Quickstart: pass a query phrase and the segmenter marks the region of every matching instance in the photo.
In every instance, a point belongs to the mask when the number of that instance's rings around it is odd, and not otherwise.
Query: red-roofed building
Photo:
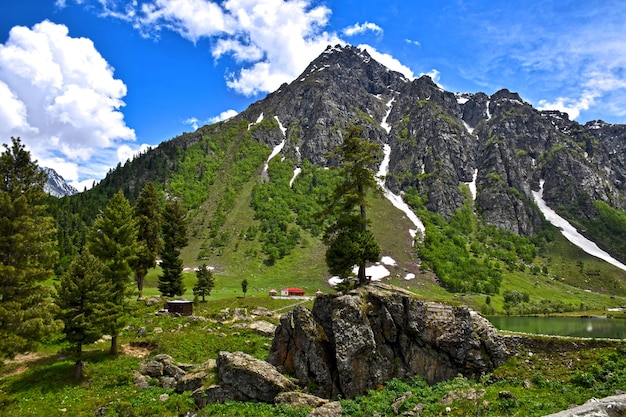
[[[281,290],[281,296],[287,297],[290,296],[303,296],[305,295],[305,291],[299,288],[284,288],[282,289]]]

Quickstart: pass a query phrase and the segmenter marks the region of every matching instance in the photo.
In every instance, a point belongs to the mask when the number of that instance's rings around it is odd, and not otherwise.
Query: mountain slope
[[[146,181],[157,181],[166,195],[179,197],[190,211],[191,243],[184,253],[186,263],[211,262],[225,274],[266,276],[281,267],[284,275],[314,247],[317,254],[306,263],[310,267],[297,273],[322,284],[324,280],[323,252],[319,245],[319,227],[313,219],[320,206],[317,200],[330,190],[336,178],[324,168],[336,164],[325,155],[339,144],[348,125],[362,125],[367,138],[385,147],[390,160],[384,184],[392,193],[411,197],[414,208],[439,216],[429,220],[431,228],[459,218],[459,211],[473,225],[456,245],[468,238],[466,246],[490,233],[498,234],[497,245],[511,246],[511,236],[492,230],[504,230],[523,237],[520,246],[534,245],[543,232],[552,230],[535,203],[533,194],[543,185],[543,201],[618,259],[626,261],[626,239],[625,148],[626,127],[597,121],[581,125],[559,112],[538,111],[509,90],[501,90],[492,95],[446,92],[426,76],[411,81],[381,65],[356,47],[328,47],[299,77],[231,119],[181,135],[114,170],[92,190],[77,197],[93,208],[121,188],[132,201]],[[391,275],[419,274],[427,281],[435,276],[421,269],[407,229],[413,228],[407,219],[401,227],[396,220],[406,215],[382,199],[373,211],[384,254],[403,259]],[[526,253],[509,248],[493,255],[485,238],[481,249],[473,252],[457,245],[468,263],[491,274],[502,274],[501,266],[520,269],[552,267],[548,258],[537,263]],[[616,273],[619,293],[626,292],[626,278]],[[443,235],[458,233],[449,228]]]

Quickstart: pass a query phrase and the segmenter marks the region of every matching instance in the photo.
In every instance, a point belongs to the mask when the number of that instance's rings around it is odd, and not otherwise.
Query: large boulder
[[[303,386],[317,386],[316,394],[326,397],[353,397],[367,392],[395,377],[404,378],[419,375],[433,383],[452,378],[460,374],[470,377],[476,377],[504,363],[508,355],[503,337],[481,316],[465,307],[454,306],[417,299],[411,292],[381,283],[372,283],[346,295],[326,295],[317,297],[312,312],[301,306],[282,316],[267,361],[282,371],[295,376]]]
[[[546,416],[544,417],[622,417],[626,415],[626,394],[622,394],[600,399],[592,399],[580,406]]]
[[[275,367],[264,361],[259,360],[249,355],[242,352],[220,352],[216,360],[220,386],[228,389],[234,393],[233,398],[236,399],[244,398],[266,402],[273,403],[276,395],[282,392],[295,390],[296,386],[291,380],[279,372]]]

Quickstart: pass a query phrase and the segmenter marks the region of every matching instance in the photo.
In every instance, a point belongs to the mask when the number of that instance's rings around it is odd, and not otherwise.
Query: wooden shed
[[[185,316],[189,316],[193,314],[193,301],[185,300],[171,300],[167,302],[165,307],[169,313],[178,314]]]
[[[303,296],[305,295],[305,291],[299,288],[284,288],[282,289],[281,290],[281,296],[287,297],[290,296]]]

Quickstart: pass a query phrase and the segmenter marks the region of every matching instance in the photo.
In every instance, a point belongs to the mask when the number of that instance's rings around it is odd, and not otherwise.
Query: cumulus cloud
[[[211,124],[226,120],[231,118],[237,115],[238,113],[237,111],[230,109],[223,112],[222,112],[217,116],[212,117],[207,120]]]
[[[326,6],[313,4],[311,0],[230,0],[222,2],[206,0],[150,0],[144,3],[130,2],[115,9],[115,3],[101,2],[105,15],[129,21],[146,36],[158,36],[159,32],[165,30],[172,31],[193,42],[203,39],[211,40],[211,53],[216,60],[226,56],[233,57],[240,67],[225,74],[227,84],[231,89],[248,96],[276,90],[281,84],[292,80],[305,69],[307,64],[321,53],[328,44],[342,43],[336,34],[325,31],[331,11]]]
[[[373,59],[384,65],[391,70],[396,71],[402,74],[410,80],[415,78],[413,71],[391,55],[379,52],[373,47],[366,44],[362,44],[358,46],[358,48],[366,50]]]
[[[183,123],[192,126],[195,131],[202,125],[208,124],[212,124],[229,119],[237,115],[239,113],[233,109],[229,109],[220,113],[219,115],[211,117],[203,121],[195,117],[191,117],[185,120]]]
[[[383,29],[379,26],[374,23],[368,22],[364,22],[363,24],[357,23],[354,25],[343,29],[342,33],[346,36],[352,36],[362,34],[368,31],[372,31],[378,35],[383,35]]]
[[[0,45],[0,137],[19,136],[41,165],[53,168],[71,182],[85,181],[85,172],[94,173],[93,178],[101,178],[116,161],[116,150],[121,143],[135,140],[135,132],[125,124],[121,109],[124,105],[123,98],[126,94],[126,85],[120,80],[113,77],[113,69],[99,53],[90,39],[70,37],[68,27],[45,20],[30,28],[19,26],[12,28],[6,43]]]

